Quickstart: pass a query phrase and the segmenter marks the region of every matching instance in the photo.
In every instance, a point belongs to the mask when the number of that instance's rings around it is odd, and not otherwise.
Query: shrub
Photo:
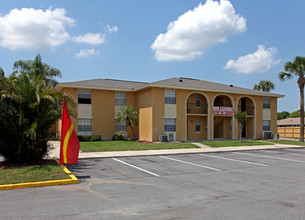
[[[116,132],[115,131],[114,137],[113,135],[112,140],[115,140],[113,141],[118,140],[124,140],[123,133],[120,131]]]
[[[90,141],[101,141],[101,135],[93,135],[90,137]]]
[[[101,141],[101,135],[80,135],[78,136],[77,136],[79,141],[82,142],[97,141]]]

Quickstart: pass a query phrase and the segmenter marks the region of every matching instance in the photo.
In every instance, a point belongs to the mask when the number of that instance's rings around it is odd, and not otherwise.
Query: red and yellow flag
[[[74,164],[76,164],[78,160],[78,157],[80,145],[74,129],[73,126],[72,122],[67,109],[65,101],[65,97],[64,96],[63,102],[62,115],[61,119],[62,119],[61,140],[60,156],[60,160],[59,164],[61,165],[65,163]]]

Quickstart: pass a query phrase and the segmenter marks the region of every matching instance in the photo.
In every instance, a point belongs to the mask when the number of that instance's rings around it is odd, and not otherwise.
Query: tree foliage
[[[115,119],[118,124],[122,124],[124,121],[126,124],[126,126],[131,128],[133,135],[133,140],[135,140],[135,134],[133,125],[137,125],[138,123],[138,113],[136,109],[135,109],[131,106],[123,106],[125,107],[121,107],[119,111],[116,114]]]
[[[246,122],[247,118],[247,114],[244,110],[243,112],[234,112],[234,116],[238,123],[239,127],[239,137],[241,143],[241,141],[242,131]]]
[[[285,119],[289,117],[290,113],[286,111],[282,111],[284,112],[278,112],[277,115],[277,120]]]
[[[259,83],[254,85],[253,89],[256,90],[267,92],[269,92],[275,88],[274,83],[272,81],[266,80],[260,80],[260,82]]]
[[[297,82],[300,92],[300,136],[299,141],[304,142],[304,93],[305,75],[304,77],[305,69],[305,57],[300,56],[296,56],[292,62],[287,62],[285,63],[284,68],[285,72],[281,72],[277,75],[281,81],[287,80],[285,79],[290,79],[294,76],[298,77]]]
[[[54,85],[57,83],[53,77],[60,76],[60,71],[50,67],[46,64],[42,63],[40,55],[37,55],[34,61],[17,61],[14,65],[15,72],[7,77],[4,76],[0,77],[0,86],[1,90],[0,95],[0,154],[3,155],[8,162],[15,163],[36,162],[41,161],[48,151],[49,129],[61,116],[62,99],[62,94],[54,89]],[[71,102],[71,99],[67,99]]]

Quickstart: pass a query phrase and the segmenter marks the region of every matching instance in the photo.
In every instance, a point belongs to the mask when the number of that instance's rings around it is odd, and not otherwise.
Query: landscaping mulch
[[[58,163],[54,160],[49,159],[45,159],[38,163],[32,163],[16,164],[12,164],[5,161],[0,162],[0,171],[2,170],[14,168],[18,168],[28,166],[45,165],[58,165]]]

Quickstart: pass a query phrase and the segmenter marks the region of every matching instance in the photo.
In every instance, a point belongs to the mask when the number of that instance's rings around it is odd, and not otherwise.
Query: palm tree
[[[275,88],[274,83],[272,81],[266,80],[260,80],[260,82],[259,83],[254,85],[253,89],[256,90],[267,92],[269,92]]]
[[[304,142],[304,89],[305,79],[304,75],[305,71],[305,57],[300,56],[296,56],[293,62],[286,62],[284,66],[284,70],[287,72],[281,72],[277,75],[281,81],[292,78],[294,74],[298,78],[297,82],[300,92],[300,136],[299,140],[300,142]]]
[[[54,89],[53,82],[57,82],[52,77],[48,71],[42,71],[38,69],[32,68],[30,70],[15,72],[7,77],[1,75],[0,80],[0,154],[4,156],[7,161],[15,163],[34,162],[41,161],[48,150],[48,141],[50,137],[49,128],[61,117],[62,94]],[[41,66],[46,67],[47,65],[42,63],[40,58]],[[27,60],[26,63],[32,63]],[[48,79],[53,80],[51,83]]]
[[[29,60],[25,61],[21,60],[16,61],[14,64],[13,70],[16,72],[26,73],[30,75],[37,75],[35,76],[42,75],[40,76],[45,75],[46,82],[53,85],[54,86],[58,83],[55,79],[55,77],[61,77],[61,71],[47,64],[43,63],[40,54],[38,54],[35,58],[34,60]]]
[[[119,111],[116,114],[115,118],[116,122],[120,124],[123,122],[125,122],[127,126],[131,128],[133,135],[133,140],[135,140],[135,136],[134,129],[132,125],[137,125],[138,121],[138,114],[136,109],[135,109],[131,106],[123,106],[125,107],[121,107]]]

